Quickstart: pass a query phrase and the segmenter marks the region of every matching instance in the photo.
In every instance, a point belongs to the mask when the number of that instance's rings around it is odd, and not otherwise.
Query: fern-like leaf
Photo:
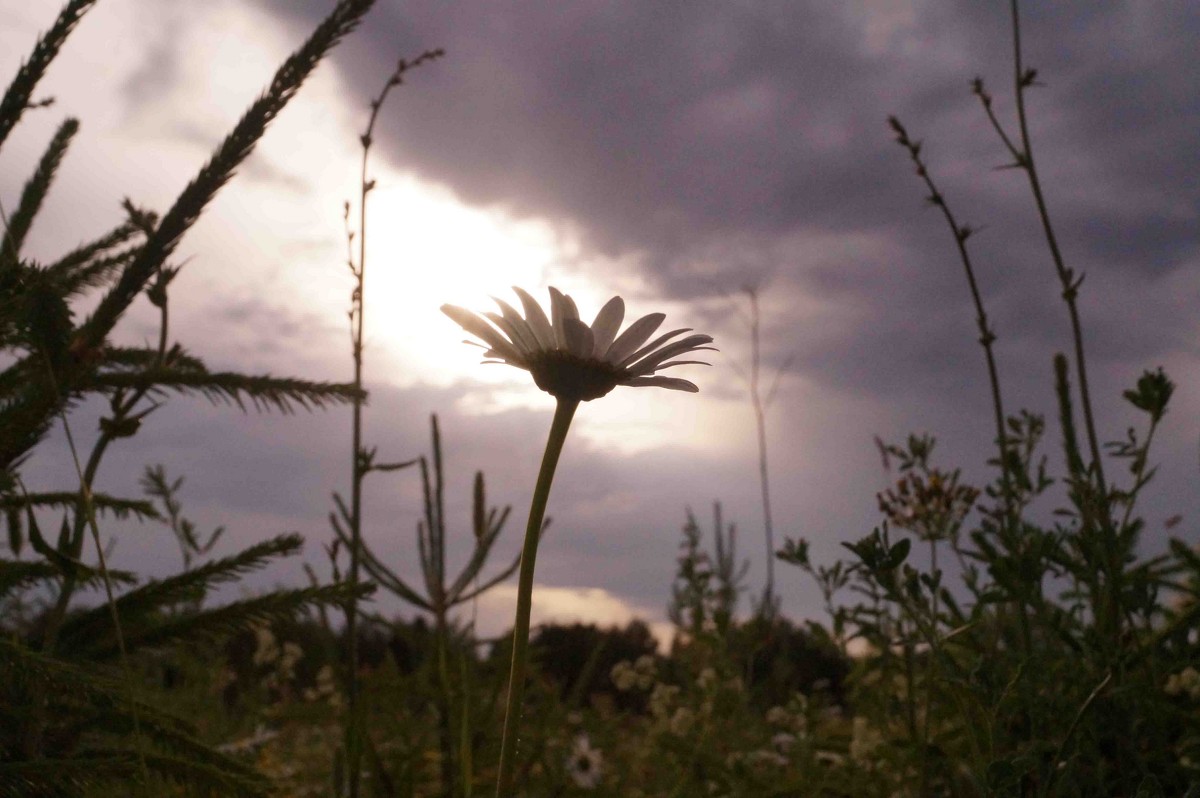
[[[54,380],[42,379],[31,383],[0,412],[0,469],[10,468],[43,438],[51,420],[72,398],[76,398],[95,373],[95,365],[104,342],[125,311],[162,267],[200,214],[251,151],[267,127],[292,98],[323,56],[358,24],[375,0],[341,0],[302,46],[281,65],[268,89],[251,107],[158,224],[150,232],[148,239],[70,341],[71,362],[64,361]],[[8,96],[0,107],[0,121],[9,104]],[[29,96],[26,90],[19,104],[22,110]],[[0,127],[0,143],[8,131]],[[77,0],[68,6],[91,4]]]
[[[46,270],[57,278],[62,279],[107,253],[111,250],[128,242],[139,232],[140,228],[131,221],[126,221],[104,235],[78,247],[47,266]]]
[[[114,603],[127,635],[135,628],[146,624],[149,617],[164,609],[180,603],[202,599],[213,586],[234,581],[246,574],[262,568],[275,558],[298,552],[304,541],[298,533],[279,536],[255,545],[233,556],[212,561],[165,579],[152,581],[119,597]],[[111,635],[111,610],[103,604],[65,621],[60,632],[60,645],[66,650]]]
[[[255,626],[292,618],[306,609],[330,605],[343,606],[354,598],[362,599],[374,592],[374,585],[364,584],[353,586],[347,583],[279,591],[192,614],[177,616],[142,630],[126,630],[125,644],[129,651],[177,644],[208,642]],[[110,633],[102,638],[82,641],[84,648],[79,653],[94,659],[104,660],[116,657],[119,651]]]
[[[58,168],[74,135],[78,132],[79,124],[76,119],[68,118],[59,127],[47,148],[33,174],[25,185],[17,206],[9,218],[0,250],[0,263],[15,263],[35,217],[42,205]]]
[[[120,369],[140,373],[156,365],[159,359],[158,348],[138,348],[110,347],[105,350],[104,367],[111,370]],[[174,371],[201,374],[208,374],[207,367],[201,359],[188,353],[176,343],[167,352],[164,359]]]
[[[94,4],[96,0],[70,0],[62,9],[51,28],[37,42],[28,60],[22,64],[0,102],[0,147],[25,112],[30,106],[33,92],[51,62],[55,58],[66,39],[79,20]]]
[[[211,402],[235,405],[245,412],[248,404],[258,411],[277,410],[285,414],[293,413],[298,408],[309,410],[350,403],[366,395],[350,384],[309,381],[265,375],[258,376],[224,372],[207,374],[170,367],[157,367],[134,373],[108,371],[97,375],[92,379],[89,387],[96,390],[127,389],[150,386],[154,392],[174,391],[184,395],[199,394]]]
[[[11,509],[23,510],[28,507],[44,508],[73,509],[79,504],[80,495],[78,491],[60,491],[23,494],[0,495],[0,512],[6,512]],[[150,501],[121,498],[101,493],[96,493],[91,495],[93,507],[97,513],[114,517],[122,520],[132,516],[139,521],[159,518],[159,513]]]
[[[137,259],[125,269],[116,285],[104,298],[83,327],[82,345],[90,348],[100,344],[124,312],[174,250],[180,240],[218,191],[233,175],[236,168],[249,155],[269,124],[288,103],[321,59],[338,41],[355,28],[375,0],[341,0],[301,47],[288,58],[276,73],[269,87],[240,120],[213,156],[181,194],[156,228]]]

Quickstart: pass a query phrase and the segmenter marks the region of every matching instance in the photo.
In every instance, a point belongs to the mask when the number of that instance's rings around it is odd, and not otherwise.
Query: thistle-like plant
[[[422,579],[421,587],[413,587],[365,543],[359,543],[361,562],[368,576],[379,586],[433,619],[438,692],[438,714],[443,790],[448,794],[456,794],[457,784],[469,782],[471,773],[463,768],[465,753],[454,736],[452,724],[456,716],[451,666],[448,660],[455,609],[475,601],[483,594],[510,577],[519,566],[519,556],[495,574],[483,577],[482,572],[510,514],[511,507],[488,507],[483,472],[475,472],[471,518],[473,549],[459,573],[448,580],[446,567],[447,531],[444,502],[444,474],[440,431],[436,414],[431,419],[432,462],[424,456],[419,458],[424,514],[416,529],[418,555]],[[353,545],[348,530],[352,517],[343,500],[335,495],[338,512],[329,516],[339,543],[347,547]]]
[[[696,640],[714,633],[721,640],[726,640],[731,630],[749,566],[749,560],[738,561],[736,543],[736,526],[724,523],[720,502],[713,502],[713,547],[711,553],[704,548],[702,530],[691,510],[687,510],[687,520],[683,528],[675,582],[672,588],[672,598],[668,608],[668,616],[687,640]]]

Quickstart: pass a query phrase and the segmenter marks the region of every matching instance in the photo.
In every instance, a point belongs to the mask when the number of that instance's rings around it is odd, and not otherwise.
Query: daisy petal
[[[500,315],[493,312],[486,312],[482,314],[497,327],[506,334],[513,343],[516,349],[524,355],[531,350],[523,344],[520,332],[514,324]]]
[[[532,332],[543,349],[553,349],[555,345],[554,333],[550,323],[540,305],[523,289],[514,286],[513,290],[521,300],[525,313],[526,322]]]
[[[686,352],[699,350],[703,345],[712,342],[711,336],[705,335],[692,335],[680,340],[646,356],[641,360],[625,367],[630,374],[636,376],[650,373],[661,363]]]
[[[551,298],[551,321],[557,348],[564,350],[569,350],[564,322],[566,318],[570,317],[570,311],[568,305],[568,300],[556,287],[550,286],[549,291]]]
[[[528,324],[514,308],[506,302],[496,297],[491,297],[500,308],[504,317],[509,323],[520,338],[514,340],[518,347],[529,353],[536,351],[541,348],[538,339]]]
[[[682,328],[663,334],[650,343],[642,347],[636,352],[626,357],[619,365],[623,367],[654,351],[664,344],[673,337],[685,332],[690,332],[692,328]]]
[[[693,383],[684,379],[661,376],[651,376],[649,377],[638,377],[623,383],[622,384],[634,387],[661,387],[674,390],[678,390],[695,393],[700,389]]]
[[[565,318],[564,323],[569,352],[581,358],[589,358],[593,350],[594,344],[592,331],[586,324],[576,318]]]
[[[447,304],[441,306],[441,310],[464,329],[480,338],[491,347],[506,358],[519,361],[523,359],[516,346],[502,336],[498,331],[477,315],[463,308]]]
[[[597,358],[602,358],[614,339],[623,320],[625,308],[622,298],[614,295],[600,310],[591,326],[594,338],[594,348],[593,355]]]
[[[612,343],[604,357],[609,363],[617,364],[644,343],[662,323],[665,318],[665,314],[659,313],[653,313],[639,319],[634,323]]]
[[[496,364],[507,365],[523,369],[529,371],[528,366],[523,363],[514,362],[504,358],[492,350],[485,354],[485,359],[480,362],[484,364]]]
[[[565,318],[573,318],[582,320],[579,313],[577,306],[572,297],[567,294],[563,294]]]
[[[680,361],[673,361],[659,365],[655,368],[655,372],[658,372],[670,367],[682,365],[701,365],[712,366],[708,362],[692,360],[684,360]]]

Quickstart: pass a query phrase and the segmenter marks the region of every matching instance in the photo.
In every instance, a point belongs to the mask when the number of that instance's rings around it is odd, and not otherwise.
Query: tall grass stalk
[[[751,406],[755,420],[759,478],[766,553],[766,578],[762,597],[756,611],[765,618],[772,618],[778,612],[778,600],[775,594],[774,562],[775,558],[774,530],[770,491],[767,442],[767,413],[776,395],[782,376],[793,360],[790,356],[779,366],[770,386],[764,390],[761,377],[761,315],[759,303],[759,286],[747,284],[741,291],[748,299],[749,311],[745,312],[738,308],[749,329],[751,349],[749,365],[744,369],[736,363],[732,363],[733,368],[747,386]]]

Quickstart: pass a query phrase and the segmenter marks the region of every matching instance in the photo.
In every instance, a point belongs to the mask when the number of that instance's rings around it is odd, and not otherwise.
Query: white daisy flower
[[[584,789],[595,789],[600,782],[603,762],[602,753],[597,749],[592,748],[588,736],[584,734],[575,738],[573,747],[566,763],[568,774],[577,786]]]
[[[676,329],[647,342],[666,318],[663,313],[653,313],[639,319],[618,335],[625,311],[623,300],[618,296],[607,301],[590,326],[581,320],[574,300],[550,286],[550,317],[525,290],[514,287],[525,312],[524,317],[505,301],[495,300],[501,311],[478,314],[453,305],[443,305],[440,310],[487,345],[484,361],[505,363],[529,371],[538,387],[560,399],[589,401],[603,396],[618,385],[654,386],[697,393],[698,387],[688,380],[655,374],[672,366],[694,364],[709,365],[701,361],[673,359],[693,351],[711,350],[712,336],[695,334],[670,342],[691,328]]]

